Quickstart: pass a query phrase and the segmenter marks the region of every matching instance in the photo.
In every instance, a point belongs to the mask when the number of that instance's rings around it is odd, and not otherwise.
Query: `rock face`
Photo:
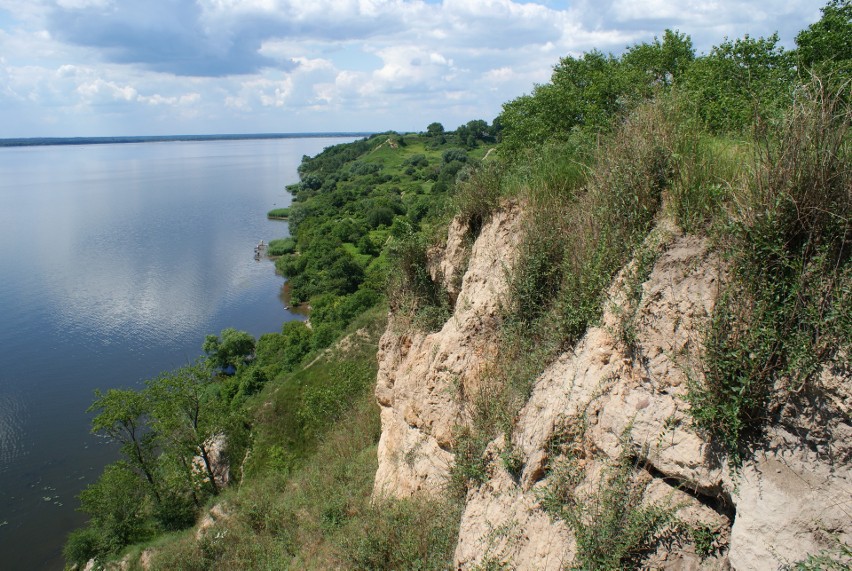
[[[226,453],[227,445],[227,441],[224,434],[216,434],[205,441],[205,446],[214,480],[218,488],[221,489],[227,486],[230,480],[230,465],[228,457]],[[199,454],[193,458],[193,466],[196,472],[204,478],[207,478],[207,473],[203,459]]]
[[[642,505],[666,508],[693,531],[645,556],[644,567],[660,569],[778,569],[816,552],[852,542],[852,385],[848,369],[827,369],[820,381],[793,396],[768,432],[766,441],[732,477],[726,462],[692,426],[685,397],[689,383],[703,381],[701,338],[726,275],[722,263],[704,239],[685,235],[663,221],[649,236],[642,248],[656,254],[650,272],[641,272],[635,261],[623,269],[611,287],[603,318],[572,350],[557,357],[538,378],[527,403],[517,417],[510,443],[501,436],[487,447],[488,479],[467,494],[455,557],[459,569],[501,564],[513,569],[561,569],[574,560],[578,546],[571,526],[545,509],[543,498],[560,483],[558,466],[572,466],[574,497],[593,501],[610,480],[614,467],[629,458]],[[380,346],[377,394],[383,426],[374,494],[404,497],[419,493],[439,493],[453,464],[454,428],[469,422],[460,403],[460,391],[470,391],[495,354],[500,306],[508,292],[507,272],[512,268],[522,218],[517,208],[506,208],[486,224],[472,248],[452,317],[437,334],[410,332],[392,318]],[[434,254],[433,277],[444,279],[449,291],[463,261],[464,228],[456,222],[450,229],[446,251]],[[510,449],[519,467],[509,474],[502,459]]]
[[[378,448],[379,463],[375,483],[375,494],[406,497],[418,492],[437,493],[443,488],[453,462],[453,427],[466,422],[464,410],[458,403],[459,391],[471,390],[495,349],[495,321],[500,302],[507,288],[507,272],[511,270],[519,233],[520,216],[517,209],[509,207],[497,213],[483,229],[469,253],[469,264],[459,287],[456,278],[465,269],[459,267],[467,256],[465,245],[466,227],[458,222],[453,223],[446,249],[431,268],[434,278],[444,280],[451,298],[455,300],[453,314],[439,332],[429,334],[408,329],[402,320],[392,316],[379,345],[376,396],[381,409],[382,433]]]

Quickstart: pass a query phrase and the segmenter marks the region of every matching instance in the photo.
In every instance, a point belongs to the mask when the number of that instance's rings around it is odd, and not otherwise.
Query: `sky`
[[[530,91],[536,83],[546,83],[558,58],[597,49],[618,54],[631,45],[652,40],[667,28],[689,34],[698,53],[706,53],[725,38],[779,34],[782,47],[793,48],[796,33],[819,19],[822,0],[72,0],[0,0],[0,137],[101,136],[368,131],[422,131],[435,120],[450,130],[472,119],[494,120],[503,103]]]

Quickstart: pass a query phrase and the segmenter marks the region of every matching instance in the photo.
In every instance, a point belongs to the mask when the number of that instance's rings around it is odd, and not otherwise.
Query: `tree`
[[[223,432],[227,411],[217,395],[215,378],[206,362],[200,360],[194,363],[163,374],[147,383],[152,405],[151,414],[154,428],[158,434],[163,453],[171,455],[187,466],[191,466],[195,457],[199,457],[211,492],[215,495],[220,491],[211,459],[210,441]]]
[[[437,122],[433,122],[427,126],[427,131],[426,133],[431,139],[430,147],[436,147],[446,143],[445,131],[443,125]]]
[[[852,73],[852,0],[831,0],[821,9],[822,15],[820,20],[799,33],[796,38],[798,61],[803,68],[831,71],[839,71],[847,77]]]
[[[662,43],[656,36],[653,42],[638,44],[628,49],[622,59],[625,64],[637,72],[637,80],[646,83],[649,88],[655,85],[670,86],[683,76],[695,58],[691,37],[666,28]]]
[[[106,393],[96,390],[94,402],[86,412],[98,412],[92,421],[92,432],[102,434],[121,443],[121,451],[127,458],[131,466],[141,471],[156,499],[160,500],[155,475],[156,460],[152,433],[146,426],[146,418],[150,412],[150,404],[145,395],[131,389],[109,389]]]
[[[579,58],[564,57],[554,69],[550,83],[536,86],[532,94],[520,97],[503,105],[503,111],[499,119],[503,129],[503,144],[506,149],[513,150],[528,148],[552,139],[566,139],[576,128],[585,128],[594,131],[606,128],[616,113],[624,109],[639,91],[635,74],[616,57],[593,50]]]
[[[778,35],[774,34],[768,38],[752,38],[747,35],[733,41],[728,40],[713,48],[709,55],[696,60],[690,68],[685,79],[686,87],[695,101],[698,112],[709,128],[717,132],[740,131],[753,124],[756,117],[769,117],[777,114],[788,106],[792,99],[793,83],[795,72],[791,55],[778,45]]]
[[[250,361],[254,354],[255,348],[255,339],[245,331],[239,331],[233,328],[226,328],[220,332],[220,336],[212,335],[207,335],[201,349],[208,355],[212,364],[218,368],[225,369],[231,366],[235,368]]]
[[[265,369],[268,377],[273,378],[282,371],[292,371],[311,350],[312,331],[302,321],[291,321],[283,324],[281,333],[266,334],[262,335],[258,343],[257,351],[260,362],[265,364]]]
[[[442,124],[438,122],[433,122],[427,126],[427,130],[426,132],[428,136],[435,137],[439,137],[444,135],[445,130]]]
[[[115,552],[132,542],[140,540],[143,533],[144,509],[146,498],[145,490],[139,487],[139,479],[129,464],[120,461],[107,466],[97,482],[88,486],[79,496],[81,504],[80,510],[88,514],[91,518],[90,525],[100,533],[100,542],[105,552]]]
[[[457,161],[463,163],[467,162],[468,158],[467,153],[462,149],[454,148],[445,150],[442,154],[442,160],[444,164],[451,163]]]

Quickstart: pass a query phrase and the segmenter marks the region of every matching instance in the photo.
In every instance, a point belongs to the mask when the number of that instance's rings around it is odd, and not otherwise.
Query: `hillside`
[[[852,34],[852,5],[834,0],[823,9],[823,19],[798,35],[796,52],[781,50],[775,38],[726,40],[707,55],[695,56],[688,36],[667,30],[662,41],[632,46],[620,58],[595,52],[561,59],[550,82],[509,103],[492,126],[476,120],[451,133],[432,123],[423,134],[383,134],[304,158],[288,217],[292,233],[275,265],[290,279],[293,301],[311,305],[311,326],[287,325],[280,335],[263,337],[232,378],[217,381],[249,433],[230,431],[230,467],[237,483],[205,498],[207,508],[199,526],[187,531],[151,535],[109,556],[131,569],[646,569],[843,569],[852,565],[852,383],[848,357],[852,338],[852,161],[851,54],[838,49]]]

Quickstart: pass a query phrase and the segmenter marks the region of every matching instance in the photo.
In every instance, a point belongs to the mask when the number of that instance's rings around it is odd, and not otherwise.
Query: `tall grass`
[[[507,175],[504,183],[506,192],[525,205],[524,233],[512,275],[502,323],[500,354],[468,400],[473,426],[462,433],[458,448],[465,453],[457,457],[454,478],[474,483],[482,472],[481,453],[488,440],[501,433],[510,436],[515,416],[528,399],[534,380],[558,353],[574,345],[602,314],[605,293],[616,273],[631,257],[649,231],[661,206],[662,196],[673,180],[673,128],[659,102],[641,106],[623,120],[591,155],[578,144],[546,147],[544,160],[527,162]],[[516,457],[510,449],[504,457],[508,468],[518,469]]]
[[[852,332],[852,273],[851,255],[852,174],[849,129],[852,113],[848,104],[848,82],[843,92],[829,93],[816,81],[799,89],[796,103],[781,126],[758,130],[751,177],[736,191],[729,216],[723,223],[722,244],[730,261],[732,280],[718,302],[705,344],[707,370],[704,383],[693,383],[689,396],[692,414],[698,425],[717,437],[736,465],[751,444],[759,438],[762,429],[784,403],[798,392],[812,388],[820,370],[844,350],[848,353]]]
[[[408,318],[413,326],[428,330],[438,330],[451,315],[451,305],[449,295],[441,280],[441,275],[434,278],[430,274],[427,253],[429,242],[426,236],[420,232],[407,231],[402,234],[394,237],[388,247],[388,257],[392,268],[388,276],[387,295],[390,308],[396,316]]]
[[[290,213],[290,208],[286,207],[282,208],[278,208],[268,211],[267,217],[271,219],[280,219],[285,220],[289,217]]]
[[[750,142],[734,139],[719,135],[714,136],[702,131],[698,123],[675,97],[671,97],[668,108],[677,124],[674,151],[677,158],[675,176],[666,198],[667,211],[685,232],[701,234],[706,233],[713,222],[724,215],[724,208],[745,176],[753,147]]]
[[[292,254],[295,252],[296,244],[294,238],[283,238],[281,239],[274,239],[269,242],[267,249],[267,254],[270,256],[280,256]]]

